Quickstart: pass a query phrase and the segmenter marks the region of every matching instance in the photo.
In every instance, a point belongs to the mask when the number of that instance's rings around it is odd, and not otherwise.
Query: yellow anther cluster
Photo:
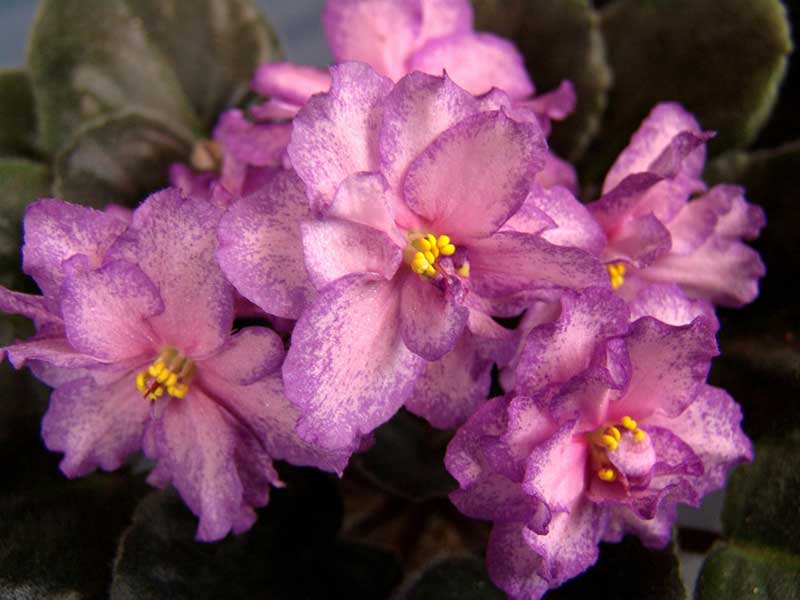
[[[605,455],[606,452],[613,452],[617,450],[622,436],[621,428],[631,433],[635,441],[640,442],[646,440],[646,433],[638,427],[638,423],[629,416],[625,416],[616,424],[607,425],[596,430],[589,434],[589,438],[595,449],[592,452],[594,459],[600,466],[596,475],[604,482],[615,482],[619,473],[609,464],[608,459]]]
[[[621,262],[606,265],[610,278],[612,287],[615,291],[624,284],[624,276],[626,272],[626,268],[625,264]]]
[[[413,253],[411,256],[409,264],[414,272],[422,276],[430,278],[436,274],[435,263],[437,259],[440,255],[449,256],[453,255],[456,250],[455,246],[447,235],[441,235],[437,237],[430,233],[422,237],[416,238],[410,243]]]
[[[195,363],[183,355],[176,348],[168,347],[162,351],[157,360],[152,363],[146,370],[137,374],[136,381],[137,390],[141,392],[145,398],[154,401],[166,393],[174,398],[184,398],[189,390],[189,384],[195,372]]]

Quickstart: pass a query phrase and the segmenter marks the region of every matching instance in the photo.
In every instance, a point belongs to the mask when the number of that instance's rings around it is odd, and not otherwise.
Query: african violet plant
[[[798,281],[794,191],[798,173],[796,86],[787,11],[779,1],[511,0],[328,0],[320,17],[335,63],[326,69],[284,61],[273,32],[249,0],[43,0],[31,36],[26,69],[0,72],[0,184],[3,200],[2,354],[4,363],[0,446],[8,480],[0,497],[0,588],[4,597],[221,598],[544,598],[612,597],[685,598],[678,558],[707,553],[694,593],[696,598],[798,597],[798,524],[800,416],[793,401],[800,371],[792,301]],[[697,506],[728,482],[721,529],[686,527],[679,505]]]

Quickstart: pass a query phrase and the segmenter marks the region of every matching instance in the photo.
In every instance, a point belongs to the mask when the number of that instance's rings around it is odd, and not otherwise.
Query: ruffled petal
[[[271,330],[264,327],[246,327],[231,336],[228,342],[220,351],[210,358],[198,364],[198,369],[202,371],[209,369],[219,377],[236,385],[245,386],[255,382],[278,370],[281,365],[285,355],[283,342],[278,334]]]
[[[346,63],[331,68],[332,82],[330,92],[312,97],[294,119],[292,138],[288,151],[292,165],[306,185],[309,198],[318,206],[327,206],[332,200],[341,182],[353,173],[378,171],[378,135],[383,99],[392,87],[391,81],[379,75],[366,64]],[[347,5],[373,6],[374,4],[347,1]]]
[[[0,287],[0,311],[6,313],[22,315],[30,319],[35,323],[37,330],[45,326],[59,328],[63,325],[60,317],[52,312],[46,298],[42,296],[20,293]]]
[[[158,290],[150,279],[137,265],[120,260],[109,263],[100,269],[76,274],[65,281],[62,287],[62,308],[67,339],[74,350],[105,362],[114,362],[151,352],[157,349],[160,338],[152,326],[153,321],[163,314],[165,305]]]
[[[688,325],[698,317],[705,317],[712,331],[716,332],[720,327],[713,308],[708,302],[688,299],[686,295],[677,284],[666,284],[653,284],[643,287],[629,303],[631,314],[631,321],[635,321],[641,317],[650,316],[670,325],[677,326]]]
[[[10,362],[18,369],[22,368],[28,361],[41,361],[55,367],[75,369],[97,366],[101,364],[93,357],[76,351],[63,336],[53,338],[31,339],[19,342],[4,348],[0,348],[0,358],[7,354]]]
[[[426,41],[431,38],[440,37],[456,33],[470,31],[473,26],[473,13],[471,3],[467,0],[422,0],[421,4],[423,17],[422,28],[418,40]]]
[[[417,70],[436,75],[446,71],[458,85],[474,95],[484,94],[494,87],[504,90],[513,98],[523,98],[534,93],[534,87],[525,68],[524,59],[513,43],[503,38],[487,33],[462,32],[444,37],[432,39],[424,46],[414,53],[409,62],[408,71]]]
[[[380,173],[358,173],[347,178],[339,187],[332,203],[326,212],[326,216],[335,217],[364,225],[385,233],[401,247],[405,246],[407,239],[396,226],[391,198],[386,180]]]
[[[24,220],[23,270],[36,281],[48,301],[48,305],[53,312],[58,312],[57,300],[64,275],[62,264],[75,255],[83,255],[87,259],[89,268],[95,268],[101,264],[108,249],[126,228],[126,224],[113,216],[93,209],[56,200],[45,199],[35,202],[26,209]]]
[[[247,165],[262,166],[280,166],[291,135],[291,123],[275,123],[259,124],[248,121],[241,110],[231,109],[223,113],[214,131],[214,137],[223,147],[225,161],[232,159]]]
[[[51,396],[50,404],[42,422],[42,435],[46,445],[50,450],[65,453],[60,468],[69,477],[78,477],[86,474],[98,467],[109,471],[120,467],[130,454],[141,448],[144,427],[150,413],[150,405],[137,390],[132,372],[106,385],[98,385],[90,378],[82,378],[67,383],[55,390]]]
[[[354,274],[341,278],[322,290],[317,300],[302,316],[294,329],[292,343],[283,367],[283,373],[288,398],[301,412],[297,431],[303,439],[326,448],[351,447],[356,440],[390,418],[411,394],[416,376],[423,370],[425,361],[407,349],[400,338],[400,305],[398,283],[373,275]]]
[[[558,186],[565,188],[574,195],[578,193],[578,181],[577,174],[574,167],[568,162],[558,157],[552,152],[548,152],[546,158],[545,164],[542,170],[536,175],[535,182],[546,189]]]
[[[324,7],[322,18],[324,31],[335,60],[339,62],[346,61],[360,61],[371,65],[380,73],[396,81],[407,72],[406,61],[414,49],[422,29],[423,7],[421,0],[377,0],[366,2],[359,0],[329,0]]]
[[[331,83],[331,77],[327,70],[311,66],[299,65],[289,62],[278,61],[260,65],[257,69],[252,84],[253,90],[263,97],[276,98],[286,102],[301,106],[306,103],[311,96],[328,90]]]
[[[478,294],[488,297],[501,297],[523,290],[560,287],[570,289],[581,289],[592,285],[608,286],[608,275],[606,269],[590,254],[577,248],[556,246],[536,236],[513,232],[500,232],[487,239],[472,243],[469,248],[470,278],[473,288]]]
[[[409,169],[404,181],[404,199],[412,210],[429,221],[432,230],[450,235],[456,244],[469,239],[487,237],[500,228],[520,207],[529,193],[535,174],[544,164],[546,144],[539,128],[535,124],[514,122],[501,111],[475,114],[453,126],[438,137],[416,158]]]
[[[118,258],[137,264],[156,286],[164,302],[164,311],[150,320],[164,343],[180,348],[183,353],[199,358],[221,346],[227,339],[233,319],[233,289],[225,279],[216,259],[217,241],[216,230],[222,211],[204,200],[184,199],[176,189],[168,189],[152,195],[135,211],[131,226],[109,252],[109,259]]]
[[[315,291],[305,271],[300,230],[300,222],[310,217],[304,186],[294,172],[284,172],[275,176],[264,188],[234,204],[220,221],[218,231],[219,246],[217,256],[222,269],[229,280],[243,296],[270,314],[288,318],[297,318],[308,303],[313,300]]]
[[[526,200],[525,205],[529,204],[543,212],[554,222],[555,226],[542,232],[541,237],[551,243],[561,246],[570,246],[582,249],[594,255],[599,256],[606,244],[606,238],[602,229],[596,222],[583,204],[579,202],[569,190],[563,187],[553,187],[549,189],[544,189],[536,185]]]

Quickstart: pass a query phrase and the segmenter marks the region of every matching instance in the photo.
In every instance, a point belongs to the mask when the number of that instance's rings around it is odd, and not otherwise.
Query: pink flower
[[[765,270],[758,254],[742,242],[756,238],[765,221],[761,208],[747,203],[742,189],[732,185],[718,185],[708,190],[700,178],[705,160],[705,143],[711,136],[701,131],[694,117],[677,104],[665,103],[655,107],[608,173],[603,188],[603,196],[588,207],[609,238],[604,255],[614,287],[627,298],[633,298],[642,287],[654,282],[677,283],[690,297],[728,306],[740,306],[752,301],[758,295],[758,279],[764,275]]]
[[[211,540],[248,529],[256,519],[254,509],[267,503],[270,485],[281,485],[271,461],[275,458],[341,472],[349,453],[322,453],[298,439],[293,431],[298,412],[286,402],[279,370],[285,353],[279,336],[265,327],[248,327],[232,334],[234,295],[215,261],[216,242],[215,227],[222,211],[205,200],[185,199],[174,189],[152,195],[134,212],[130,225],[114,216],[52,200],[35,203],[27,211],[25,223],[24,269],[39,282],[44,296],[30,296],[0,289],[0,308],[34,318],[38,332],[34,338],[1,349],[18,369],[27,362],[38,376],[55,388],[41,429],[49,449],[65,453],[60,468],[69,477],[81,476],[99,467],[109,471],[122,465],[130,454],[141,449],[157,463],[148,481],[162,487],[171,482],[199,518],[198,539]]]
[[[485,403],[456,434],[448,449],[445,465],[461,486],[450,498],[465,515],[494,522],[486,555],[492,580],[515,599],[535,599],[594,564],[599,541],[618,541],[626,533],[638,535],[647,546],[658,547],[668,543],[677,501],[697,505],[704,494],[723,485],[726,471],[739,462],[752,459],[751,445],[739,427],[740,408],[724,391],[704,384],[711,357],[717,353],[712,329],[703,315],[686,325],[672,326],[647,316],[630,323],[626,304],[608,289],[590,288],[581,293],[564,292],[558,318],[534,328],[528,336],[516,369],[516,392]]]

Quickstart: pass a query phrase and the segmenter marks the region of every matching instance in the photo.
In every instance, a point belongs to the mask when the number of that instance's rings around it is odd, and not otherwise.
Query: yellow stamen
[[[146,370],[139,372],[136,376],[136,388],[147,399],[154,401],[166,393],[174,398],[184,398],[189,390],[189,383],[195,374],[195,366],[194,362],[182,354],[177,349],[166,346],[159,356]]]
[[[626,429],[631,431],[635,430],[638,426],[637,422],[629,416],[625,416],[620,420],[620,424]]]
[[[608,434],[612,436],[618,441],[621,439],[621,434],[618,428],[614,426],[611,426],[606,430]]]
[[[438,272],[437,261],[440,255],[451,256],[456,252],[456,246],[452,244],[449,236],[445,235],[436,236],[430,233],[423,235],[418,234],[411,234],[412,238],[404,253],[404,260],[414,272],[425,278],[434,278]]]
[[[647,435],[644,431],[640,429],[636,429],[633,433],[634,440],[638,442],[642,442],[646,439]]]
[[[597,474],[599,478],[603,481],[608,482],[614,482],[617,477],[617,473],[613,468],[607,467],[603,467],[598,470]]]
[[[467,278],[470,276],[470,267],[469,263],[465,262],[462,266],[457,269],[457,273],[461,276]]]
[[[624,277],[626,273],[626,268],[625,264],[621,262],[613,263],[605,265],[609,274],[612,287],[612,289],[616,290],[624,284]]]
[[[618,446],[618,442],[614,437],[610,435],[605,434],[601,436],[601,443],[610,451],[615,451]]]

